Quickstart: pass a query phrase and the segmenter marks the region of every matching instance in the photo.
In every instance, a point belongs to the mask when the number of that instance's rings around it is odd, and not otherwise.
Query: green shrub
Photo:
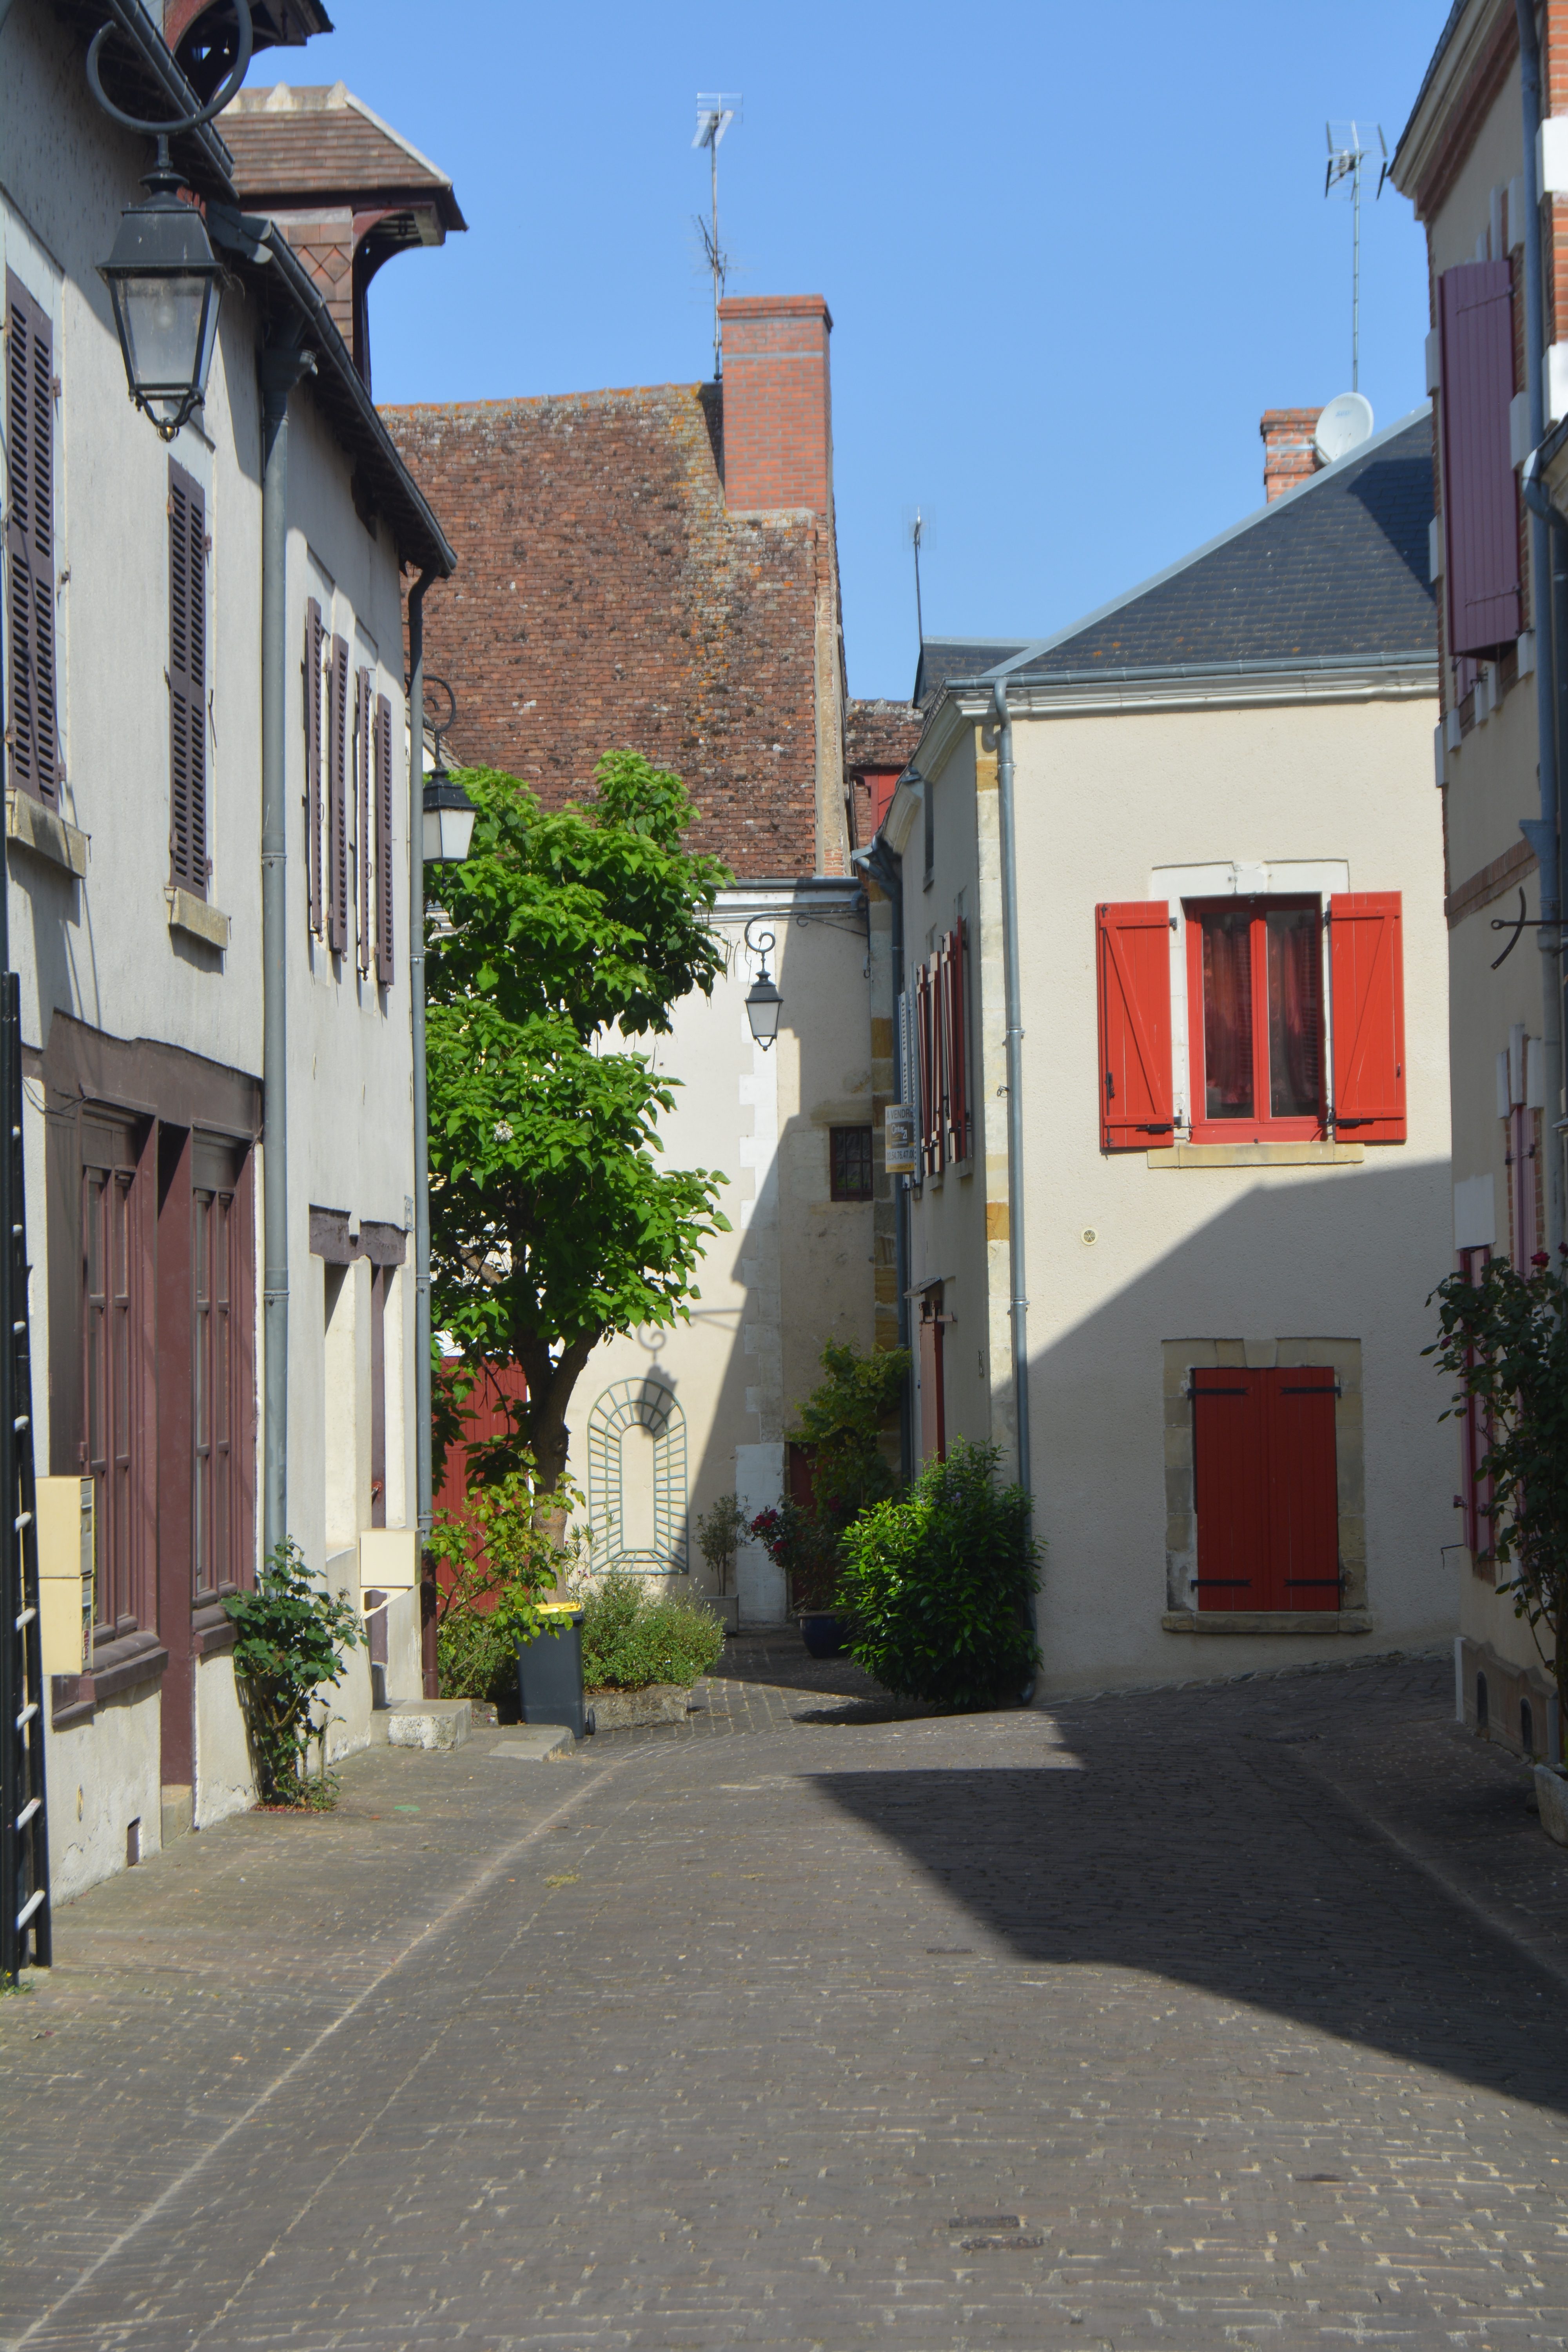
[[[611,1572],[597,1588],[583,1596],[584,1621],[582,1632],[585,1686],[640,1689],[656,1683],[690,1684],[714,1665],[722,1649],[723,1629],[713,1616],[691,1601],[648,1592],[641,1580],[623,1572]]]
[[[487,1701],[513,1715],[517,1706],[516,1635],[508,1618],[499,1611],[481,1612],[472,1608],[448,1612],[437,1626],[437,1642],[440,1693],[445,1696]]]
[[[930,1462],[905,1496],[874,1505],[845,1535],[839,1596],[852,1621],[850,1654],[881,1685],[897,1695],[961,1708],[984,1707],[1016,1701],[1033,1676],[1040,1656],[1028,1619],[1028,1601],[1037,1583],[1037,1552],[1029,1531],[1030,1502],[1020,1487],[997,1485],[998,1449],[958,1441],[945,1462]]]
[[[351,1602],[328,1591],[311,1574],[298,1546],[290,1538],[273,1547],[261,1566],[254,1591],[226,1597],[222,1604],[237,1629],[233,1656],[261,1800],[265,1804],[326,1810],[335,1801],[336,1778],[326,1768],[327,1736],[332,1717],[329,1702],[323,1700],[319,1718],[310,1712],[320,1689],[341,1682],[349,1651],[367,1643],[363,1620]],[[310,1772],[310,1746],[318,1748],[317,1769]]]

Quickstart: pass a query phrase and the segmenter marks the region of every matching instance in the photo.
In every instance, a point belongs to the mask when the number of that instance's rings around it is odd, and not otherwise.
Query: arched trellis
[[[688,1572],[686,1429],[683,1413],[671,1390],[653,1376],[618,1382],[603,1392],[591,1411],[588,1424],[588,1498],[595,1567],[651,1575]],[[629,1550],[624,1538],[623,1451],[626,1435],[635,1426],[647,1431],[654,1439],[654,1549]]]

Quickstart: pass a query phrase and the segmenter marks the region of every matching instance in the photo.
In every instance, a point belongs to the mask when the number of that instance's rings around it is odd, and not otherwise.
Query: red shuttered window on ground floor
[[[1331,1368],[1297,1367],[1276,1370],[1241,1369],[1194,1370],[1191,1377],[1197,1540],[1196,1606],[1203,1611],[1337,1611],[1341,1605],[1335,1423],[1336,1379]]]

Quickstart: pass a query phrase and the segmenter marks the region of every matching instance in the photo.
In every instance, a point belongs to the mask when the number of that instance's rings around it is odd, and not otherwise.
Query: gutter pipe
[[[1562,1038],[1561,843],[1559,837],[1557,720],[1565,681],[1554,640],[1551,573],[1554,539],[1552,509],[1534,475],[1533,457],[1523,476],[1523,493],[1531,512],[1531,560],[1536,661],[1540,816],[1521,821],[1521,829],[1538,856],[1541,950],[1551,962],[1543,967],[1542,1017],[1543,1084],[1552,1134],[1563,1114]],[[1537,140],[1541,116],[1541,63],[1534,0],[1516,0],[1522,108],[1527,385],[1532,454],[1545,438],[1543,329]],[[1560,1139],[1546,1157],[1546,1245],[1554,1265],[1564,1235],[1563,1150]]]
[[[905,1104],[905,1027],[900,1010],[904,972],[905,939],[901,856],[893,852],[879,832],[868,853],[856,853],[854,862],[862,862],[888,896],[891,910],[889,957],[892,982],[894,1100]],[[895,1266],[898,1308],[898,1344],[904,1350],[911,1349],[909,1237],[910,1197],[908,1178],[894,1178],[895,1233]],[[914,1475],[914,1453],[911,1376],[906,1375],[900,1396],[900,1475],[907,1486]]]
[[[292,388],[315,362],[295,341],[264,346],[259,363],[262,400],[262,830],[261,835],[263,1045],[263,1557],[288,1539],[288,1441],[289,1242],[288,1191],[288,1083],[287,726],[289,396]]]
[[[410,591],[408,608],[410,674],[409,700],[409,929],[415,1177],[416,1518],[420,1556],[423,1696],[438,1696],[434,1589],[426,1552],[433,1523],[432,1361],[430,1241],[426,1016],[425,905],[423,878],[424,682],[423,604],[427,589],[440,574],[426,566]]]
[[[1029,1420],[1025,1229],[1021,995],[1017,936],[1014,747],[1005,677],[996,679],[993,687],[998,739],[998,785],[1002,877],[1007,1111],[1007,1176],[1010,1264],[1012,1367],[1016,1433],[1018,1485],[1033,1499]],[[1031,1597],[1031,1621],[1036,1612]]]

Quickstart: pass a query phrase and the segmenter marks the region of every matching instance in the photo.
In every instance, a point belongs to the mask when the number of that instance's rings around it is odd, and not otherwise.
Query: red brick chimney
[[[1297,408],[1264,412],[1259,427],[1266,451],[1264,478],[1267,501],[1270,503],[1321,469],[1313,443],[1313,433],[1322,409]]]
[[[832,511],[832,447],[828,340],[833,321],[821,296],[726,298],[720,306],[723,371],[723,444],[726,505],[732,511],[805,509],[826,517]]]

